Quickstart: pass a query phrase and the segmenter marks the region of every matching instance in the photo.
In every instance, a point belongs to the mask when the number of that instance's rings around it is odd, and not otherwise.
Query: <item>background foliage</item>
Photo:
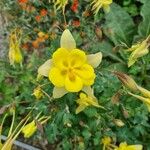
[[[4,15],[5,26],[0,33],[4,40],[5,48],[0,51],[4,51],[5,56],[0,59],[0,110],[5,106],[13,103],[16,107],[17,111],[17,116],[16,123],[35,105],[35,110],[33,116],[41,111],[46,115],[51,115],[52,117],[44,128],[44,133],[39,132],[26,142],[34,144],[38,142],[40,146],[57,149],[102,149],[101,139],[105,136],[110,136],[118,143],[125,141],[130,144],[143,144],[145,149],[150,150],[150,120],[149,113],[145,105],[125,93],[120,82],[111,71],[121,71],[131,75],[139,84],[150,90],[150,54],[146,55],[130,68],[127,67],[128,54],[125,49],[133,44],[146,38],[150,33],[150,0],[115,0],[111,7],[110,12],[106,15],[102,10],[95,16],[93,15],[89,1],[85,0],[80,0],[77,12],[73,12],[71,8],[73,2],[70,0],[65,13],[70,30],[74,36],[78,46],[86,51],[86,53],[91,53],[101,51],[103,54],[103,60],[101,66],[96,71],[97,75],[94,87],[95,94],[100,104],[106,108],[106,110],[99,109],[91,107],[76,116],[75,109],[78,105],[74,102],[78,98],[78,94],[68,94],[58,100],[49,99],[46,95],[41,100],[37,100],[32,94],[34,88],[38,85],[43,83],[36,81],[38,67],[46,60],[50,57],[53,52],[58,48],[60,37],[64,28],[64,22],[61,11],[54,12],[53,4],[45,0],[41,1],[37,0],[30,1],[29,6],[24,8],[15,0],[2,0],[0,3],[1,8],[0,13]],[[11,30],[16,27],[23,29],[22,48],[22,52],[24,56],[23,66],[21,69],[19,65],[14,67],[10,66],[7,56],[8,50],[8,36]],[[35,42],[40,31],[48,35],[47,39],[38,43]],[[50,82],[45,80],[46,85],[42,87],[51,97],[52,86]],[[48,13],[37,21],[37,17],[40,13],[41,9],[46,9]],[[115,119],[119,119],[123,121],[125,125],[120,127],[115,123]],[[5,128],[6,132],[10,124],[6,124]]]

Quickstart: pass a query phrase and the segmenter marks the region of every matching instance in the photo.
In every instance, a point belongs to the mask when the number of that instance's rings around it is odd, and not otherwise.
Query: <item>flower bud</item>
[[[136,82],[129,76],[123,73],[119,72],[114,72],[114,73],[126,88],[128,88],[133,91],[134,91],[138,90]]]
[[[115,119],[113,120],[116,126],[117,125],[119,127],[123,127],[125,125],[123,121],[119,119]]]

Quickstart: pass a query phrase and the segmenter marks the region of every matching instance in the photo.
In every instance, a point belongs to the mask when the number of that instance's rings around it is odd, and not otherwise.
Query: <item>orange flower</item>
[[[32,42],[32,46],[35,48],[38,48],[39,46],[39,42],[40,41],[36,40]]]
[[[38,40],[37,41],[40,43],[44,42],[45,41],[44,37],[40,37],[36,39]]]
[[[71,9],[73,12],[77,12],[78,7],[79,3],[78,0],[74,0],[72,6],[71,5]]]
[[[44,38],[46,41],[49,37],[49,35],[47,34],[46,35],[45,33]]]
[[[35,18],[36,21],[39,22],[41,21],[41,16],[39,15],[38,14]]]
[[[28,43],[24,43],[21,47],[23,47],[21,48],[26,50],[30,48],[29,47]]]
[[[27,0],[18,0],[19,3],[27,3],[29,1]]]
[[[80,26],[80,21],[78,20],[73,20],[72,23],[73,26],[78,27]]]
[[[43,17],[47,15],[48,11],[45,9],[43,9],[40,11],[40,15],[43,16]]]

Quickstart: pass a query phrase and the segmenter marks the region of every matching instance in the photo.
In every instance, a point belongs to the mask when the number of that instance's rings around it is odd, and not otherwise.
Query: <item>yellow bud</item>
[[[41,88],[38,86],[39,87],[35,88],[33,94],[36,98],[37,99],[39,100],[40,99],[44,96],[43,95]]]
[[[114,73],[126,88],[128,88],[133,91],[134,91],[138,90],[136,82],[129,76],[123,73],[119,72],[114,72]]]
[[[13,65],[16,63],[20,63],[21,64],[23,59],[22,56],[20,48],[20,44],[22,31],[20,29],[19,32],[16,28],[15,30],[11,32],[9,40],[9,52],[8,57],[9,55],[10,64]]]
[[[119,127],[123,127],[125,125],[123,121],[119,119],[115,119],[113,120],[116,126],[117,125]]]

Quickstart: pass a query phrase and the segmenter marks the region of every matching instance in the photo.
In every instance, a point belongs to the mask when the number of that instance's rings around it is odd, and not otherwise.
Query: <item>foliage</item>
[[[150,122],[149,111],[145,104],[140,101],[136,98],[128,94],[128,90],[124,88],[114,73],[114,71],[118,71],[123,72],[131,76],[138,84],[145,88],[150,90],[150,55],[149,53],[136,61],[129,69],[128,64],[129,54],[127,50],[134,45],[146,39],[150,33],[150,0],[115,0],[110,6],[110,11],[106,13],[101,8],[96,16],[92,10],[91,2],[86,0],[74,2],[73,0],[69,1],[63,8],[56,10],[53,1],[43,0],[28,0],[27,3],[23,3],[23,0],[3,0],[0,2],[1,12],[4,16],[5,28],[0,33],[5,39],[4,43],[6,48],[5,57],[0,59],[0,123],[11,105],[15,106],[16,112],[16,116],[15,125],[33,109],[32,116],[37,116],[41,111],[42,115],[51,116],[44,127],[41,125],[38,126],[39,132],[26,141],[34,145],[34,141],[38,141],[39,145],[48,149],[62,149],[66,150],[73,149],[79,150],[86,149],[103,149],[102,138],[107,136],[112,138],[114,144],[118,146],[122,142],[126,142],[131,145],[138,144],[142,144],[145,149],[150,150]],[[101,64],[95,70],[96,78],[93,86],[94,94],[97,99],[99,105],[104,107],[105,109],[91,106],[87,107],[83,111],[78,114],[75,113],[78,106],[75,100],[79,99],[79,92],[75,93],[68,93],[64,96],[58,99],[52,97],[53,84],[46,78],[37,77],[37,70],[46,60],[50,58],[60,45],[59,44],[61,36],[66,27],[66,23],[68,28],[71,32],[76,42],[78,48],[82,49],[87,54],[92,54],[98,52],[102,52],[103,56]],[[15,64],[15,67],[10,65],[8,57],[9,36],[12,30],[18,28],[22,30],[21,47],[21,51],[23,55],[22,68],[19,64]],[[34,91],[38,86],[43,94],[37,100]],[[3,130],[6,136],[9,129],[9,119],[8,124],[4,124]],[[118,125],[118,120],[123,122],[123,126]]]

